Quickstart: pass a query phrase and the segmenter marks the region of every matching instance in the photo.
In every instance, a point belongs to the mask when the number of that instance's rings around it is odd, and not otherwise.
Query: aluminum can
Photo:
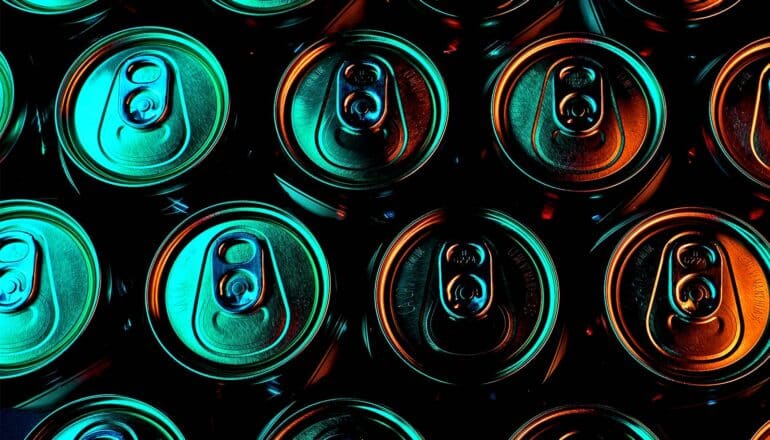
[[[18,88],[18,83],[14,76],[14,73],[9,63],[0,51],[0,165],[8,155],[23,131],[25,125],[27,112],[27,104],[23,95]]]
[[[526,423],[511,436],[512,440],[583,438],[620,438],[632,440],[655,440],[659,437],[640,421],[617,410],[609,407],[597,405],[571,405],[550,409],[538,415]]]

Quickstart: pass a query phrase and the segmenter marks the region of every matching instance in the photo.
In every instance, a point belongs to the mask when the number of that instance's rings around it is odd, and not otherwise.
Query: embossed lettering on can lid
[[[651,70],[636,54],[613,40],[591,34],[561,34],[540,40],[522,50],[505,65],[497,79],[492,95],[491,112],[494,132],[503,156],[529,178],[548,188],[570,192],[598,192],[615,187],[629,180],[650,165],[659,152],[665,126],[666,108],[661,88]]]
[[[58,136],[65,153],[85,173],[105,183],[126,187],[146,187],[160,184],[180,176],[197,165],[210,154],[225,130],[230,102],[228,87],[224,72],[213,54],[199,42],[186,34],[170,29],[154,27],[137,27],[117,32],[95,43],[76,60],[65,76],[59,90],[55,119]]]
[[[615,0],[615,2],[646,19],[650,24],[655,23],[657,28],[664,30],[667,24],[681,24],[687,27],[718,16],[738,5],[743,0],[687,0],[671,1],[649,0]]]
[[[147,313],[153,333],[166,352],[181,365],[202,376],[223,380],[262,379],[298,356],[316,339],[329,312],[331,283],[330,268],[319,243],[307,228],[289,214],[272,206],[255,202],[228,202],[207,208],[189,217],[168,236],[154,258],[147,281]]]
[[[88,7],[98,3],[108,3],[104,0],[2,0],[6,4],[28,13],[42,15],[56,15],[72,13]]]
[[[269,16],[288,13],[310,5],[318,0],[209,0],[213,3],[232,12],[240,14],[256,16]]]
[[[177,426],[162,412],[149,404],[127,397],[116,395],[96,395],[83,398],[69,403],[59,408],[44,419],[27,435],[26,440],[61,439],[71,439],[94,440],[100,439],[123,440],[153,439],[162,440],[183,440],[184,436]]]
[[[624,236],[613,252],[606,271],[604,291],[605,305],[610,327],[624,349],[639,364],[662,379],[695,387],[712,387],[734,382],[750,374],[766,362],[770,351],[770,294],[768,280],[770,276],[770,245],[753,228],[728,214],[704,208],[678,208],[653,215],[641,221]]]
[[[434,381],[455,384],[488,384],[510,377],[527,365],[541,352],[554,330],[558,306],[558,285],[555,267],[543,243],[528,229],[502,212],[491,210],[482,210],[465,213],[437,210],[423,216],[404,229],[390,245],[380,263],[376,277],[375,302],[378,327],[397,356],[416,372]]]
[[[353,439],[366,438],[386,440],[419,440],[424,439],[408,422],[388,408],[368,401],[346,398],[336,398],[317,402],[298,408],[292,405],[286,408],[271,421],[258,437],[261,440],[278,440]]]
[[[31,200],[8,200],[0,202],[0,329],[0,379],[23,376],[47,366],[64,353],[85,331],[95,313],[101,290],[101,274],[96,252],[88,235],[72,217],[55,207]]]
[[[437,150],[447,125],[448,99],[446,87],[437,68],[423,52],[411,43],[397,36],[378,31],[362,30],[340,34],[320,40],[303,51],[285,72],[276,95],[275,122],[284,152],[301,171],[324,184],[348,190],[374,189],[386,187],[411,175],[426,164]]]
[[[712,89],[709,104],[709,115],[711,135],[716,142],[711,151],[719,163],[747,179],[750,183],[766,190],[770,189],[770,104],[770,38],[765,38],[752,43],[735,53],[723,66],[716,79]]]
[[[654,440],[658,438],[652,431],[638,420],[614,409],[608,407],[596,405],[576,405],[559,407],[544,412],[529,421],[511,436],[511,440],[582,438],[644,440]]]

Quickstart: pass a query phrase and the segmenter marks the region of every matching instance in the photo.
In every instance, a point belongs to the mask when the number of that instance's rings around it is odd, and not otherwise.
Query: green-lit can
[[[662,145],[667,113],[663,92],[654,74],[641,58],[618,42],[596,35],[575,33],[546,37],[524,48],[500,69],[493,87],[490,110],[492,127],[497,149],[502,160],[524,176],[524,183],[539,188],[541,196],[536,206],[556,200],[578,216],[600,221],[609,215],[632,211],[650,197],[660,184],[670,164],[670,155]]]
[[[655,440],[659,437],[640,421],[617,410],[609,407],[596,405],[575,405],[554,408],[538,415],[526,423],[511,436],[509,440],[561,439],[574,438],[645,440]]]
[[[397,36],[378,31],[360,30],[325,38],[306,48],[291,64],[283,75],[275,99],[275,122],[279,137],[284,163],[276,173],[279,184],[297,202],[307,209],[327,217],[345,217],[351,211],[364,212],[372,217],[386,202],[382,199],[392,199],[394,190],[419,175],[424,175],[426,167],[439,149],[448,121],[448,97],[446,87],[436,66],[418,47]]]
[[[60,440],[79,439],[83,440],[110,439],[142,439],[165,440],[184,440],[184,435],[169,417],[151,405],[135,399],[117,395],[94,395],[71,402],[59,408],[44,419],[27,435],[26,440],[44,440],[53,439]]]
[[[160,247],[151,265],[146,288],[146,311],[153,334],[164,350],[175,362],[198,376],[226,382],[272,383],[278,387],[292,388],[297,382],[308,383],[320,378],[310,378],[314,373],[329,370],[320,366],[331,359],[335,340],[331,335],[342,327],[332,307],[333,281],[329,264],[319,242],[307,228],[290,214],[272,206],[255,202],[230,202],[212,206],[192,215],[175,229]]]
[[[4,55],[0,51],[0,164],[5,159],[20,136],[26,122],[27,105],[18,87],[18,83],[14,76],[13,70]]]
[[[97,309],[103,309],[109,289],[93,244],[85,230],[68,214],[48,204],[27,200],[10,200],[0,202],[0,330],[0,379],[3,390],[2,406],[18,406],[66,382],[72,386],[81,379],[72,379],[71,375],[78,374],[86,378],[88,369],[98,363],[98,357],[107,354],[99,337],[94,337],[97,324]]]
[[[376,267],[374,294],[374,314],[368,327],[370,346],[384,340],[382,347],[369,350],[381,362],[392,357],[414,377],[430,382],[464,386],[488,385],[504,381],[525,383],[524,377],[538,384],[546,380],[556,367],[561,328],[557,323],[559,290],[556,268],[544,244],[531,230],[501,211],[491,210],[435,210],[417,219],[404,229],[385,250]]]
[[[76,186],[117,187],[162,192],[183,184],[191,172],[210,156],[221,139],[227,126],[230,104],[229,90],[225,74],[215,56],[201,43],[188,35],[172,29],[153,27],[140,27],[123,30],[101,39],[85,51],[72,65],[62,81],[57,97],[54,119],[67,170]]]
[[[347,20],[346,25],[354,23],[362,16],[364,2],[360,0],[202,0],[218,12],[240,19],[250,28],[288,29],[294,29],[317,21],[319,29],[326,26],[325,32],[331,32],[335,22],[341,22]]]
[[[294,403],[285,408],[273,418],[258,436],[258,440],[290,440],[343,439],[412,440],[422,440],[423,436],[405,420],[388,408],[365,400],[346,398],[336,398],[315,402],[304,407]]]
[[[61,32],[68,38],[74,37],[86,31],[104,19],[120,0],[3,0],[3,12],[9,15],[2,20],[17,32],[24,34],[31,32],[40,32],[40,28],[45,28],[47,32]]]

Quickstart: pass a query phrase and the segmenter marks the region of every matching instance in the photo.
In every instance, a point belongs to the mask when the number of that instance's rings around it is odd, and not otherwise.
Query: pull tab
[[[37,287],[38,249],[33,238],[30,234],[19,231],[0,232],[0,312],[5,313],[15,312],[25,306],[32,297]]]
[[[737,345],[743,332],[742,320],[738,314],[740,304],[726,253],[720,243],[697,232],[686,232],[673,237],[664,247],[661,265],[647,313],[647,331],[651,342],[662,354],[688,362],[711,362],[729,355]]]
[[[264,259],[263,247],[254,235],[241,232],[232,232],[219,237],[212,247],[211,263],[213,287],[218,304],[227,311],[233,313],[244,313],[254,309],[261,303],[265,292]]]
[[[157,56],[145,54],[132,57],[125,61],[119,71],[119,113],[125,123],[134,128],[145,129],[159,124],[165,119],[169,103],[170,76],[168,67],[164,60]]]
[[[116,422],[112,422],[108,423],[100,423],[86,428],[75,438],[79,440],[138,440],[138,436],[131,427],[124,423]]]
[[[610,167],[620,158],[625,141],[622,126],[611,91],[604,79],[604,68],[593,60],[579,57],[569,57],[553,64],[546,75],[545,89],[542,94],[533,134],[534,148],[539,158],[550,166],[573,173],[592,173]]]
[[[472,242],[456,242],[451,244],[445,243],[439,255],[439,279],[442,305],[447,314],[456,319],[480,318],[485,316],[491,306],[493,297],[492,280],[492,268],[491,253],[485,244],[480,244]]]
[[[751,152],[757,162],[763,167],[770,170],[770,99],[767,98],[770,96],[770,64],[763,69],[759,79],[759,84],[755,101],[750,138],[750,144]]]
[[[371,131],[376,131],[380,129],[386,117],[388,104],[387,99],[388,76],[384,67],[380,62],[372,58],[363,58],[356,61],[345,61],[339,69],[337,76],[337,116],[347,129],[354,132]]]

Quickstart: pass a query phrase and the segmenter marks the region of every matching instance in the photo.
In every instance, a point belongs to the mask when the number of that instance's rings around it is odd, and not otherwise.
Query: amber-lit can
[[[753,194],[766,202],[770,201],[770,122],[770,111],[763,105],[770,97],[767,85],[770,80],[770,71],[767,67],[770,57],[770,38],[765,38],[751,43],[731,55],[727,60],[717,64],[712,68],[716,75],[705,73],[706,78],[714,78],[706,86],[710,88],[707,114],[702,129],[703,136],[708,152],[724,178],[719,181],[733,187],[739,198],[741,194]]]
[[[751,437],[751,440],[766,440],[770,439],[770,421],[766,423]]]
[[[751,226],[735,217],[712,209],[688,207],[659,212],[612,231],[605,246],[615,244],[609,256],[603,279],[603,304],[605,325],[619,356],[613,368],[620,364],[630,367],[628,374],[644,375],[648,380],[634,386],[636,392],[668,407],[709,405],[738,396],[750,395],[766,383],[770,348],[770,247],[764,237]]]
[[[662,145],[666,121],[666,108],[663,92],[653,73],[637,55],[613,40],[590,34],[559,34],[538,41],[523,49],[503,66],[497,75],[491,94],[491,118],[496,150],[515,184],[533,188],[542,196],[531,203],[543,209],[543,218],[553,219],[559,209],[570,222],[586,218],[595,222],[635,210],[651,196],[661,183],[670,163],[670,155]]]
[[[303,208],[325,217],[344,219],[352,216],[383,221],[393,217],[391,210],[405,188],[425,190],[418,185],[431,186],[425,177],[441,145],[448,119],[448,92],[438,68],[419,48],[401,37],[379,31],[357,30],[325,38],[306,48],[285,71],[275,98],[275,123],[280,142],[279,161],[275,176],[282,189]]]
[[[426,384],[430,389],[478,389],[503,384],[538,384],[547,381],[556,369],[566,340],[558,319],[559,287],[555,264],[544,244],[531,230],[501,211],[482,209],[443,209],[429,212],[404,228],[381,254],[373,268],[374,287],[373,308],[365,328],[369,351],[379,365],[410,383]]]
[[[392,410],[380,404],[361,399],[345,398],[333,398],[302,405],[296,402],[281,410],[264,428],[257,438],[261,440],[318,439],[351,439],[368,438],[384,440],[420,440],[424,438],[410,423]]]
[[[0,326],[3,330],[0,336],[0,383],[3,408],[30,409],[44,409],[61,402],[64,397],[89,381],[102,375],[112,364],[112,350],[119,340],[121,321],[111,299],[112,285],[108,269],[98,256],[90,236],[70,215],[52,205],[30,200],[5,200],[0,203]]]
[[[599,405],[571,405],[550,409],[540,414],[531,419],[510,436],[510,440],[560,439],[571,438],[588,438],[642,440],[655,440],[659,438],[651,429],[637,419],[612,408]]]

